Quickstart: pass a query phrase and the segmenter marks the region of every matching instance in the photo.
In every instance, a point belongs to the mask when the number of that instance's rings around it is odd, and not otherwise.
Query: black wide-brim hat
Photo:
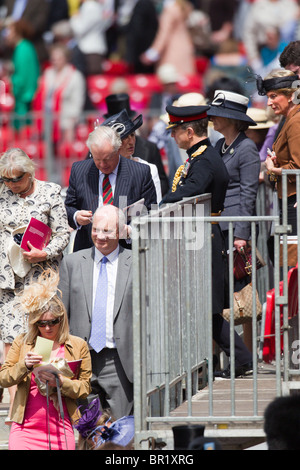
[[[101,126],[108,126],[116,130],[122,140],[134,132],[140,127],[142,126],[143,122],[143,118],[141,114],[134,119],[135,120],[130,119],[126,109],[124,109],[120,112],[110,117],[101,123]]]
[[[169,123],[166,129],[172,129],[182,124],[200,120],[207,117],[207,111],[209,110],[209,106],[189,106],[181,107],[170,105],[166,106],[166,110],[169,115]]]
[[[137,113],[130,108],[130,99],[128,94],[126,93],[118,93],[116,94],[112,94],[107,96],[105,99],[107,107],[107,111],[109,111],[102,117],[107,118],[113,116],[118,113],[120,113],[125,108],[130,118],[134,117]]]
[[[207,113],[208,116],[214,116],[226,118],[233,119],[246,122],[253,126],[256,126],[256,123],[246,114],[247,112],[249,100],[246,96],[224,90],[215,90],[214,98]]]

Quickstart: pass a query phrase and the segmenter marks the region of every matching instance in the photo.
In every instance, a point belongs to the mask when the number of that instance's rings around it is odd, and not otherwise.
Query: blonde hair
[[[7,175],[5,176],[12,177],[13,171],[18,170],[25,173],[30,173],[33,178],[35,171],[35,165],[31,158],[20,148],[11,148],[2,154],[0,160],[0,176]]]
[[[59,280],[59,273],[51,268],[47,268],[41,273],[36,281],[25,287],[20,299],[21,305],[24,311],[28,316],[28,330],[24,338],[24,342],[34,342],[39,334],[39,330],[37,324],[43,314],[50,311],[54,318],[60,318],[58,334],[56,340],[60,344],[64,344],[69,338],[69,328],[66,310],[62,301],[58,294],[60,293],[57,288]]]

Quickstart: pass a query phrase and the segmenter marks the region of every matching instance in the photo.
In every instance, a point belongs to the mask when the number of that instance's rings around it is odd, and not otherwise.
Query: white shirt
[[[106,255],[108,262],[106,263],[108,286],[107,304],[106,315],[106,347],[110,348],[114,348],[116,347],[114,339],[113,330],[113,316],[115,293],[118,263],[119,245],[115,250],[108,255]],[[93,306],[94,304],[97,284],[98,280],[99,272],[101,261],[104,255],[100,251],[95,248],[94,268],[93,275]]]
[[[152,179],[154,183],[157,197],[157,204],[159,204],[160,203],[162,199],[161,184],[159,176],[157,167],[156,165],[142,159],[138,157],[133,157],[133,161],[134,160],[140,163],[147,164],[150,168]]]
[[[70,18],[70,23],[74,36],[81,51],[85,54],[97,53],[104,56],[107,52],[106,31],[112,23],[113,17],[113,11],[109,12],[106,8],[105,5],[96,1],[86,1],[81,4],[79,11]]]

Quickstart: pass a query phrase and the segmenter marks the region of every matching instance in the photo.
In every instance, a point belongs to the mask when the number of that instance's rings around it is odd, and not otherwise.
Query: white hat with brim
[[[256,126],[256,124],[247,114],[249,100],[246,96],[224,90],[216,90],[210,108],[207,113],[208,116],[214,116],[248,122],[250,126],[251,125]]]
[[[28,226],[23,226],[16,229],[12,232],[12,236],[8,246],[7,252],[11,267],[16,275],[22,278],[28,273],[31,268],[31,263],[30,263],[24,259],[23,254],[24,250],[15,242],[13,238],[16,234],[20,233],[24,233],[27,227]]]

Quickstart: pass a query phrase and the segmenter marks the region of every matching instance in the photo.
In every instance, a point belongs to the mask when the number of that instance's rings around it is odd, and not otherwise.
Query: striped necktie
[[[109,204],[113,204],[113,197],[112,188],[109,179],[109,175],[105,175],[103,181],[103,205]]]

